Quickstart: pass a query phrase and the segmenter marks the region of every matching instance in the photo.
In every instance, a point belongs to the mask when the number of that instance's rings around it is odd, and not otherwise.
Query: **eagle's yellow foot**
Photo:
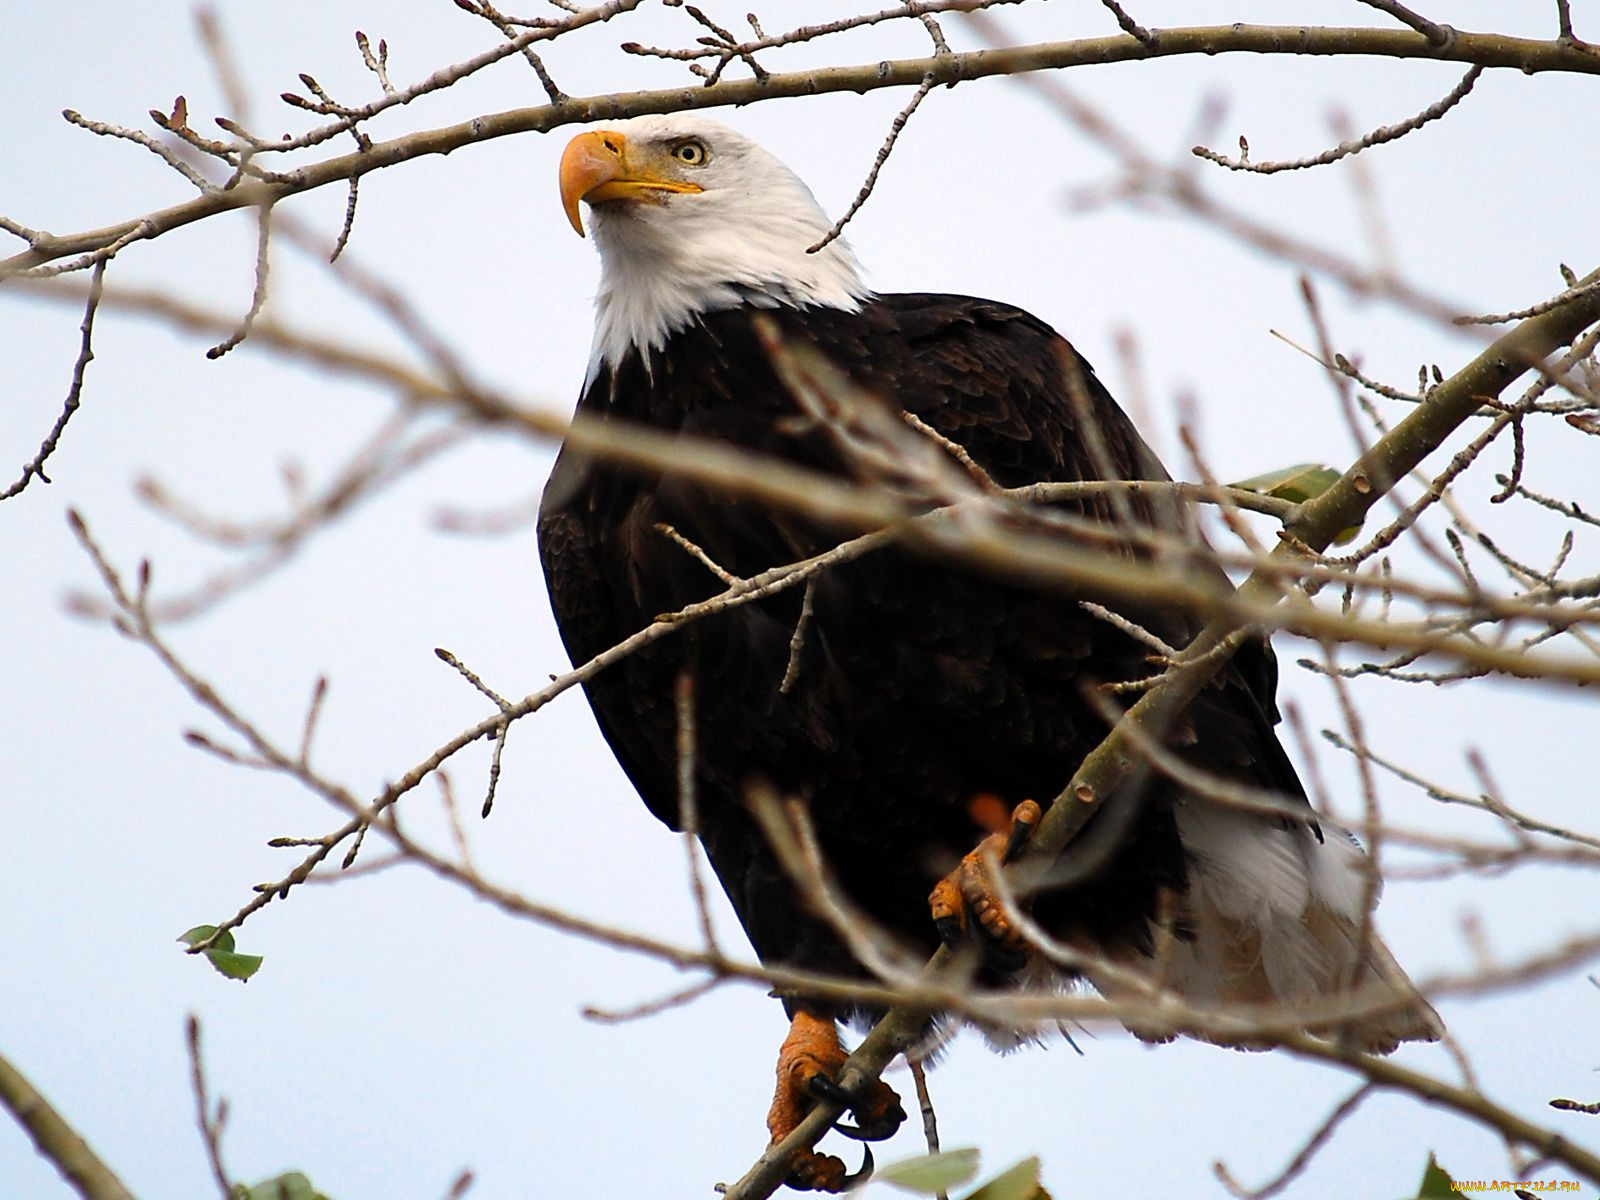
[[[975,799],[972,813],[992,832],[949,873],[938,881],[929,897],[930,911],[942,941],[955,946],[970,936],[978,939],[990,966],[1003,973],[1013,973],[1026,963],[1028,949],[1027,940],[1005,911],[991,873],[995,864],[1007,863],[1019,853],[1041,817],[1041,806],[1033,800],[1024,800],[1006,817],[993,815],[999,804],[993,796]]]
[[[835,1021],[801,1009],[795,1015],[778,1057],[776,1090],[767,1120],[771,1142],[776,1145],[795,1129],[818,1098],[843,1103],[857,1119],[854,1126],[836,1125],[840,1131],[861,1141],[880,1140],[891,1136],[906,1117],[897,1095],[887,1084],[875,1079],[859,1095],[843,1091],[835,1077],[848,1057],[839,1041]],[[838,1192],[867,1176],[872,1168],[870,1152],[861,1171],[849,1176],[841,1159],[808,1148],[794,1152],[786,1185],[797,1190]]]

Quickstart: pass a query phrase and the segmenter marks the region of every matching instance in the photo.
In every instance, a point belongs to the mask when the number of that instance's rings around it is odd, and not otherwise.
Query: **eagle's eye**
[[[673,151],[673,155],[680,161],[688,165],[695,166],[703,165],[707,161],[708,153],[704,144],[696,140],[691,140],[678,144]]]

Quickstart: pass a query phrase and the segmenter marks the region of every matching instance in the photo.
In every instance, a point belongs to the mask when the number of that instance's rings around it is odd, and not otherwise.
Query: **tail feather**
[[[1189,890],[1181,899],[1179,916],[1194,936],[1171,944],[1165,963],[1166,983],[1198,1007],[1275,1006],[1292,1011],[1315,1007],[1325,1015],[1341,995],[1350,997],[1348,1019],[1307,1022],[1316,1033],[1339,1033],[1365,1051],[1388,1054],[1404,1041],[1434,1041],[1444,1032],[1441,1020],[1370,928],[1363,946],[1362,905],[1368,893],[1368,860],[1350,835],[1326,826],[1323,842],[1305,827],[1286,828],[1274,819],[1192,800],[1177,810],[1178,830],[1190,863]],[[1113,1000],[1122,990],[1112,979],[1098,979],[1092,971],[1089,980]],[[1130,1024],[1131,1031],[1148,1040],[1163,1036],[1158,1031]],[[1217,1042],[1250,1048],[1248,1039],[1215,1038]]]

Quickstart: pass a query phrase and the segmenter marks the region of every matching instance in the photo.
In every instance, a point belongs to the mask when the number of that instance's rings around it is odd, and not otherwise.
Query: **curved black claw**
[[[858,1122],[854,1125],[836,1120],[832,1128],[848,1138],[861,1142],[885,1140],[894,1134],[906,1118],[904,1110],[897,1098],[872,1120],[866,1120],[858,1109],[861,1100],[828,1076],[818,1075],[812,1077],[805,1086],[815,1098],[837,1104],[852,1113]]]
[[[958,948],[964,940],[964,931],[961,919],[953,915],[940,918],[934,921],[936,932],[944,945],[953,949]]]
[[[1041,815],[1038,805],[1031,801],[1026,801],[1013,812],[1012,825],[1008,839],[1001,861],[1006,864],[1013,862],[1023,849],[1037,825]]]
[[[864,1156],[862,1165],[855,1173],[845,1176],[842,1182],[842,1190],[848,1190],[866,1181],[873,1173],[875,1165],[870,1146],[863,1144],[863,1150]]]
[[[892,1137],[906,1119],[904,1110],[897,1102],[879,1115],[876,1121],[868,1122],[862,1120],[860,1114],[856,1114],[858,1125],[850,1126],[836,1121],[834,1128],[844,1136],[863,1143],[884,1140]]]
[[[805,1085],[815,1098],[838,1104],[848,1109],[852,1107],[855,1099],[851,1093],[835,1081],[827,1076],[819,1074],[811,1077]]]

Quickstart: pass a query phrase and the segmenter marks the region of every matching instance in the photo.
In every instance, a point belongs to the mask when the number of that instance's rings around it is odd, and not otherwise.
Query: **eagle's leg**
[[[939,880],[930,895],[929,904],[935,926],[945,944],[957,945],[970,935],[980,939],[990,966],[1006,974],[1022,968],[1029,954],[1026,938],[1007,914],[992,877],[992,871],[1017,855],[1041,817],[1040,804],[1026,799],[1012,810],[1009,818],[991,824],[991,832],[951,872]],[[982,808],[974,803],[975,814]]]
[[[897,1094],[881,1080],[873,1080],[858,1094],[843,1094],[835,1078],[848,1057],[840,1043],[836,1024],[833,1018],[802,1008],[796,1010],[778,1058],[776,1090],[767,1121],[772,1144],[780,1143],[801,1122],[818,1097],[844,1102],[857,1120],[856,1127],[841,1130],[860,1140],[880,1140],[891,1136],[906,1117]],[[804,1148],[794,1154],[787,1183],[792,1189],[838,1192],[854,1181],[839,1158]]]

